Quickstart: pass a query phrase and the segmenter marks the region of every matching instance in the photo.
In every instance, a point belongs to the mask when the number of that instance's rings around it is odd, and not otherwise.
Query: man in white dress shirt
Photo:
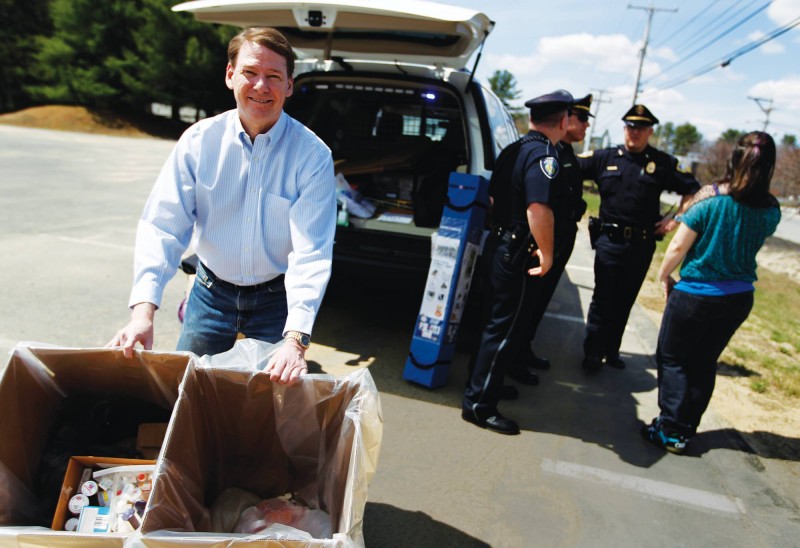
[[[117,333],[108,346],[120,347],[130,357],[137,341],[149,350],[153,343],[153,317],[160,304],[165,284],[173,277],[194,231],[199,262],[196,280],[188,300],[178,349],[201,355],[222,353],[232,347],[238,334],[270,342],[285,341],[266,368],[275,382],[292,383],[308,370],[304,355],[310,341],[313,324],[330,276],[336,212],[334,171],[330,149],[312,132],[283,112],[284,103],[293,91],[294,55],[285,36],[271,28],[249,28],[232,39],[229,45],[226,84],[233,92],[238,108],[194,124],[183,134],[159,175],[137,228],[133,287],[128,305],[132,308],[131,321]]]

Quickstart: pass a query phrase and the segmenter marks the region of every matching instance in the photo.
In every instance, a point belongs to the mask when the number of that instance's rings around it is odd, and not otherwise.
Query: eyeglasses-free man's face
[[[254,42],[244,42],[238,54],[235,67],[228,63],[226,70],[226,85],[233,91],[240,119],[245,130],[252,139],[257,135],[268,131],[278,121],[286,100],[293,93],[293,81],[287,73],[286,58],[266,47]]]
[[[625,146],[628,151],[636,153],[643,151],[646,147],[649,139],[653,132],[653,127],[644,125],[631,125],[627,124],[624,126]]]

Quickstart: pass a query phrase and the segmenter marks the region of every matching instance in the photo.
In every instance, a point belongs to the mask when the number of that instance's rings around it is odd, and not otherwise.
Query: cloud
[[[561,88],[569,90],[577,96],[582,96],[610,78],[628,83],[625,93],[625,102],[629,102],[632,95],[632,88],[638,66],[638,44],[621,34],[607,35],[593,35],[588,32],[554,37],[542,37],[536,43],[532,52],[526,55],[510,54],[486,54],[479,70],[481,80],[487,80],[489,75],[496,70],[508,70],[516,77],[521,95],[519,104],[530,98],[546,92]],[[646,60],[643,75],[651,74],[659,70],[657,63]],[[669,56],[669,52],[659,50],[659,57]]]
[[[784,53],[786,50],[784,45],[774,41],[769,41],[760,46],[759,47],[759,51],[765,54],[777,54]],[[747,39],[751,42],[758,40],[767,35],[761,31],[754,31],[747,36]]]
[[[748,91],[748,96],[760,97],[773,100],[769,121],[772,132],[797,134],[797,129],[800,125],[800,117],[798,113],[800,109],[800,74],[794,74],[781,79],[760,82],[751,87]]]
[[[587,33],[582,33],[555,37],[545,37],[539,41],[538,54],[546,58],[555,60],[555,62],[569,62],[584,66],[590,66],[597,71],[607,73],[621,73],[628,74],[635,70],[638,65],[639,44],[631,41],[628,37],[621,34],[605,35],[594,35]]]
[[[587,33],[581,33],[554,37],[546,37],[540,38],[533,53],[528,55],[494,54],[488,55],[488,60],[492,65],[509,70],[519,77],[547,72],[548,67],[557,66],[587,67],[600,73],[623,74],[632,74],[637,69],[639,45],[623,35],[594,35]],[[668,56],[668,52],[659,50],[661,56]]]
[[[660,48],[652,48],[648,50],[647,55],[649,57],[654,57],[662,59],[668,62],[673,63],[677,61],[678,57],[672,48],[668,47],[662,47]]]
[[[513,73],[518,80],[523,79],[527,76],[535,75],[543,71],[548,63],[542,62],[536,55],[524,56],[509,54],[488,54],[486,57],[486,64],[490,67],[492,72],[495,70],[507,70]]]
[[[775,109],[796,111],[800,109],[800,75],[793,75],[777,80],[770,80],[757,83],[749,89],[748,94],[754,96],[769,98],[773,98]]]
[[[777,24],[782,26],[796,19],[800,14],[800,0],[774,0],[767,10],[767,14],[770,19]]]

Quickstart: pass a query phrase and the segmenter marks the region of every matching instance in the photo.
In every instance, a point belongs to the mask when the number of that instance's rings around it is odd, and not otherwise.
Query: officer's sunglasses
[[[589,118],[589,114],[583,111],[578,111],[572,110],[570,114],[576,116],[579,121],[582,122],[588,122]]]

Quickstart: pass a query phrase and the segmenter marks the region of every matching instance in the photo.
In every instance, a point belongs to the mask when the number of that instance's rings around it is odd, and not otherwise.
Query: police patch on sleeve
[[[559,166],[558,162],[555,157],[547,157],[540,160],[540,167],[545,176],[551,179],[555,178],[559,171]]]

